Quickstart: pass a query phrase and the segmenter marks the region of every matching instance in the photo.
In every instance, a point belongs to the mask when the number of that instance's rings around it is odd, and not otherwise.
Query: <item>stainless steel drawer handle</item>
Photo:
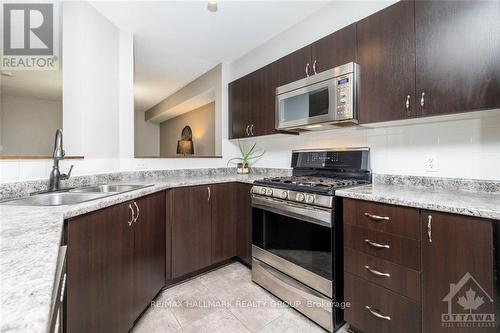
[[[131,212],[131,219],[132,220],[128,221],[128,224],[130,227],[135,220],[135,214],[131,204],[128,205],[128,206]]]
[[[246,128],[246,132],[247,136],[250,136],[249,129],[250,125],[247,125]]]
[[[390,321],[391,319],[391,317],[386,315],[381,314],[378,310],[374,309],[373,308],[369,306],[365,306],[366,309],[374,316],[378,318]]]
[[[390,246],[386,244],[382,244],[374,242],[368,239],[365,239],[364,241],[371,246],[375,248],[385,248],[389,249],[390,247]]]
[[[391,219],[387,216],[384,216],[374,215],[366,212],[364,215],[375,221],[388,221]]]
[[[136,208],[137,215],[136,216],[134,220],[134,223],[137,222],[137,221],[139,217],[140,211],[139,207],[135,201],[133,202]]]
[[[428,240],[431,244],[432,240],[432,215],[429,215],[428,217],[427,232],[428,236]]]
[[[409,114],[410,112],[410,97],[412,96],[408,95],[407,96],[405,104],[405,108],[407,113]]]
[[[370,266],[367,265],[363,267],[368,270],[368,271],[374,275],[379,276],[389,277],[392,276],[388,273],[384,273],[370,267]]]

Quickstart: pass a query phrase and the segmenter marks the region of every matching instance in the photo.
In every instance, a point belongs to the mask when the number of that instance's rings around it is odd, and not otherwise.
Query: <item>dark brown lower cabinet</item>
[[[172,189],[167,195],[170,199],[170,211],[167,226],[167,239],[169,227],[171,230],[171,258],[167,258],[167,277],[171,261],[171,279],[177,279],[197,271],[238,256],[249,265],[251,261],[251,210],[250,184],[234,183],[222,183],[205,186],[195,186]]]
[[[68,333],[81,332],[127,332],[132,327],[134,318],[132,309],[133,295],[133,267],[134,233],[133,229],[128,223],[131,219],[128,202],[74,218],[68,220],[67,295],[66,323]]]
[[[465,317],[454,317],[453,314],[464,315],[473,315],[494,313],[494,267],[492,222],[488,220],[430,211],[421,211],[422,240],[423,320],[423,332],[452,332],[457,333],[488,332],[498,332],[498,317],[495,327],[489,327],[487,322],[472,322]]]
[[[134,295],[133,303],[134,309],[134,318],[137,318],[149,303],[161,289],[165,284],[165,219],[166,215],[165,208],[165,191],[160,193],[148,196],[135,200],[136,208],[138,213],[137,220],[134,224]]]
[[[208,267],[211,263],[211,201],[212,191],[211,186],[193,186],[189,187],[171,189],[172,201],[170,216],[172,232],[172,278],[177,278],[203,268]]]
[[[161,192],[67,220],[67,240],[68,248],[67,271],[67,294],[66,323],[68,332],[126,332],[130,330],[134,321],[164,285],[165,277],[165,193]]]
[[[236,256],[236,221],[238,213],[236,208],[237,198],[236,193],[238,184],[234,183],[225,183],[212,186],[212,204],[211,208],[212,240],[211,253],[212,251],[211,263],[218,263],[233,257]]]
[[[251,184],[238,183],[236,189],[236,195],[237,199],[236,208],[237,213],[236,216],[236,229],[237,227],[236,240],[237,254],[240,259],[248,265],[251,265],[252,254],[251,250],[252,238],[252,216],[251,195],[250,193],[252,186]]]

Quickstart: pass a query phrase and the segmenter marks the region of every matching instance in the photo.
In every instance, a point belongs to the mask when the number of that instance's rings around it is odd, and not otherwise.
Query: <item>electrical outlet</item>
[[[438,160],[436,155],[430,155],[426,157],[425,164],[425,171],[428,172],[437,172],[439,171],[438,164]]]

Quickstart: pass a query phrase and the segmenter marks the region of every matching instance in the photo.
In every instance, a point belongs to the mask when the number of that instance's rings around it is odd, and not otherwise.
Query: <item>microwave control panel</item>
[[[353,73],[349,73],[335,78],[336,94],[335,112],[337,120],[350,119],[354,118],[353,107]]]

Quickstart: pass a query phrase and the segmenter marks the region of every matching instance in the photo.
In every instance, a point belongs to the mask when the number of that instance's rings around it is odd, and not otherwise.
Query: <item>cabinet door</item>
[[[423,314],[423,332],[455,332],[460,333],[471,332],[495,332],[494,328],[467,327],[467,323],[461,322],[452,323],[442,321],[442,315],[452,314],[485,314],[494,312],[494,308],[490,298],[494,298],[493,239],[491,221],[463,216],[427,211],[422,211],[421,216],[422,242]],[[455,326],[445,327],[450,324]]]
[[[238,213],[235,206],[236,202],[235,192],[236,188],[236,183],[224,183],[211,186],[213,190],[212,197],[212,263],[217,263],[236,256],[236,246],[235,242],[236,234],[236,221]]]
[[[251,196],[250,192],[253,185],[247,184],[239,183],[237,186],[236,196],[237,194],[237,203],[236,208],[238,213],[236,222],[237,228],[236,244],[238,256],[247,264],[251,266],[252,250],[251,252],[252,240],[252,215]]]
[[[359,67],[359,93],[358,102],[360,123],[371,123],[416,117],[415,106],[415,42],[414,19],[414,2],[408,1],[401,1],[362,20],[357,23],[357,51]],[[408,99],[409,107],[405,108]]]
[[[172,230],[172,278],[176,278],[195,271],[202,268],[208,267],[211,263],[211,192],[213,192],[210,186],[194,186],[192,187],[177,188],[172,190],[172,210],[171,214]]]
[[[417,98],[421,99],[421,94],[424,93],[424,106],[419,108],[422,116],[434,115],[495,108],[500,107],[500,2],[496,1],[415,1],[416,49],[417,54],[416,71]]]
[[[230,83],[228,88],[229,100],[229,138],[232,139],[247,137],[249,124],[248,115],[250,108],[250,81],[248,75]]]
[[[127,223],[131,220],[131,213],[129,209],[129,202],[70,219],[68,223],[67,294],[67,333],[84,332],[116,332],[120,333],[130,331],[135,318],[132,311],[133,287],[133,272],[134,228]]]
[[[276,89],[277,85],[278,66],[276,62],[264,67],[250,74],[250,96],[249,101],[250,105],[249,118],[249,123],[251,127],[250,132],[252,136],[268,135],[277,133],[275,126]]]
[[[315,68],[317,73],[325,71],[347,63],[356,61],[356,24],[352,24],[317,41],[312,44],[312,64]]]
[[[135,199],[137,219],[133,226],[134,232],[134,318],[138,317],[165,284],[165,221],[166,217],[165,212],[165,191]]]
[[[277,61],[278,75],[278,86],[284,85],[306,77],[313,74],[311,59],[311,46],[306,46],[282,58]]]

